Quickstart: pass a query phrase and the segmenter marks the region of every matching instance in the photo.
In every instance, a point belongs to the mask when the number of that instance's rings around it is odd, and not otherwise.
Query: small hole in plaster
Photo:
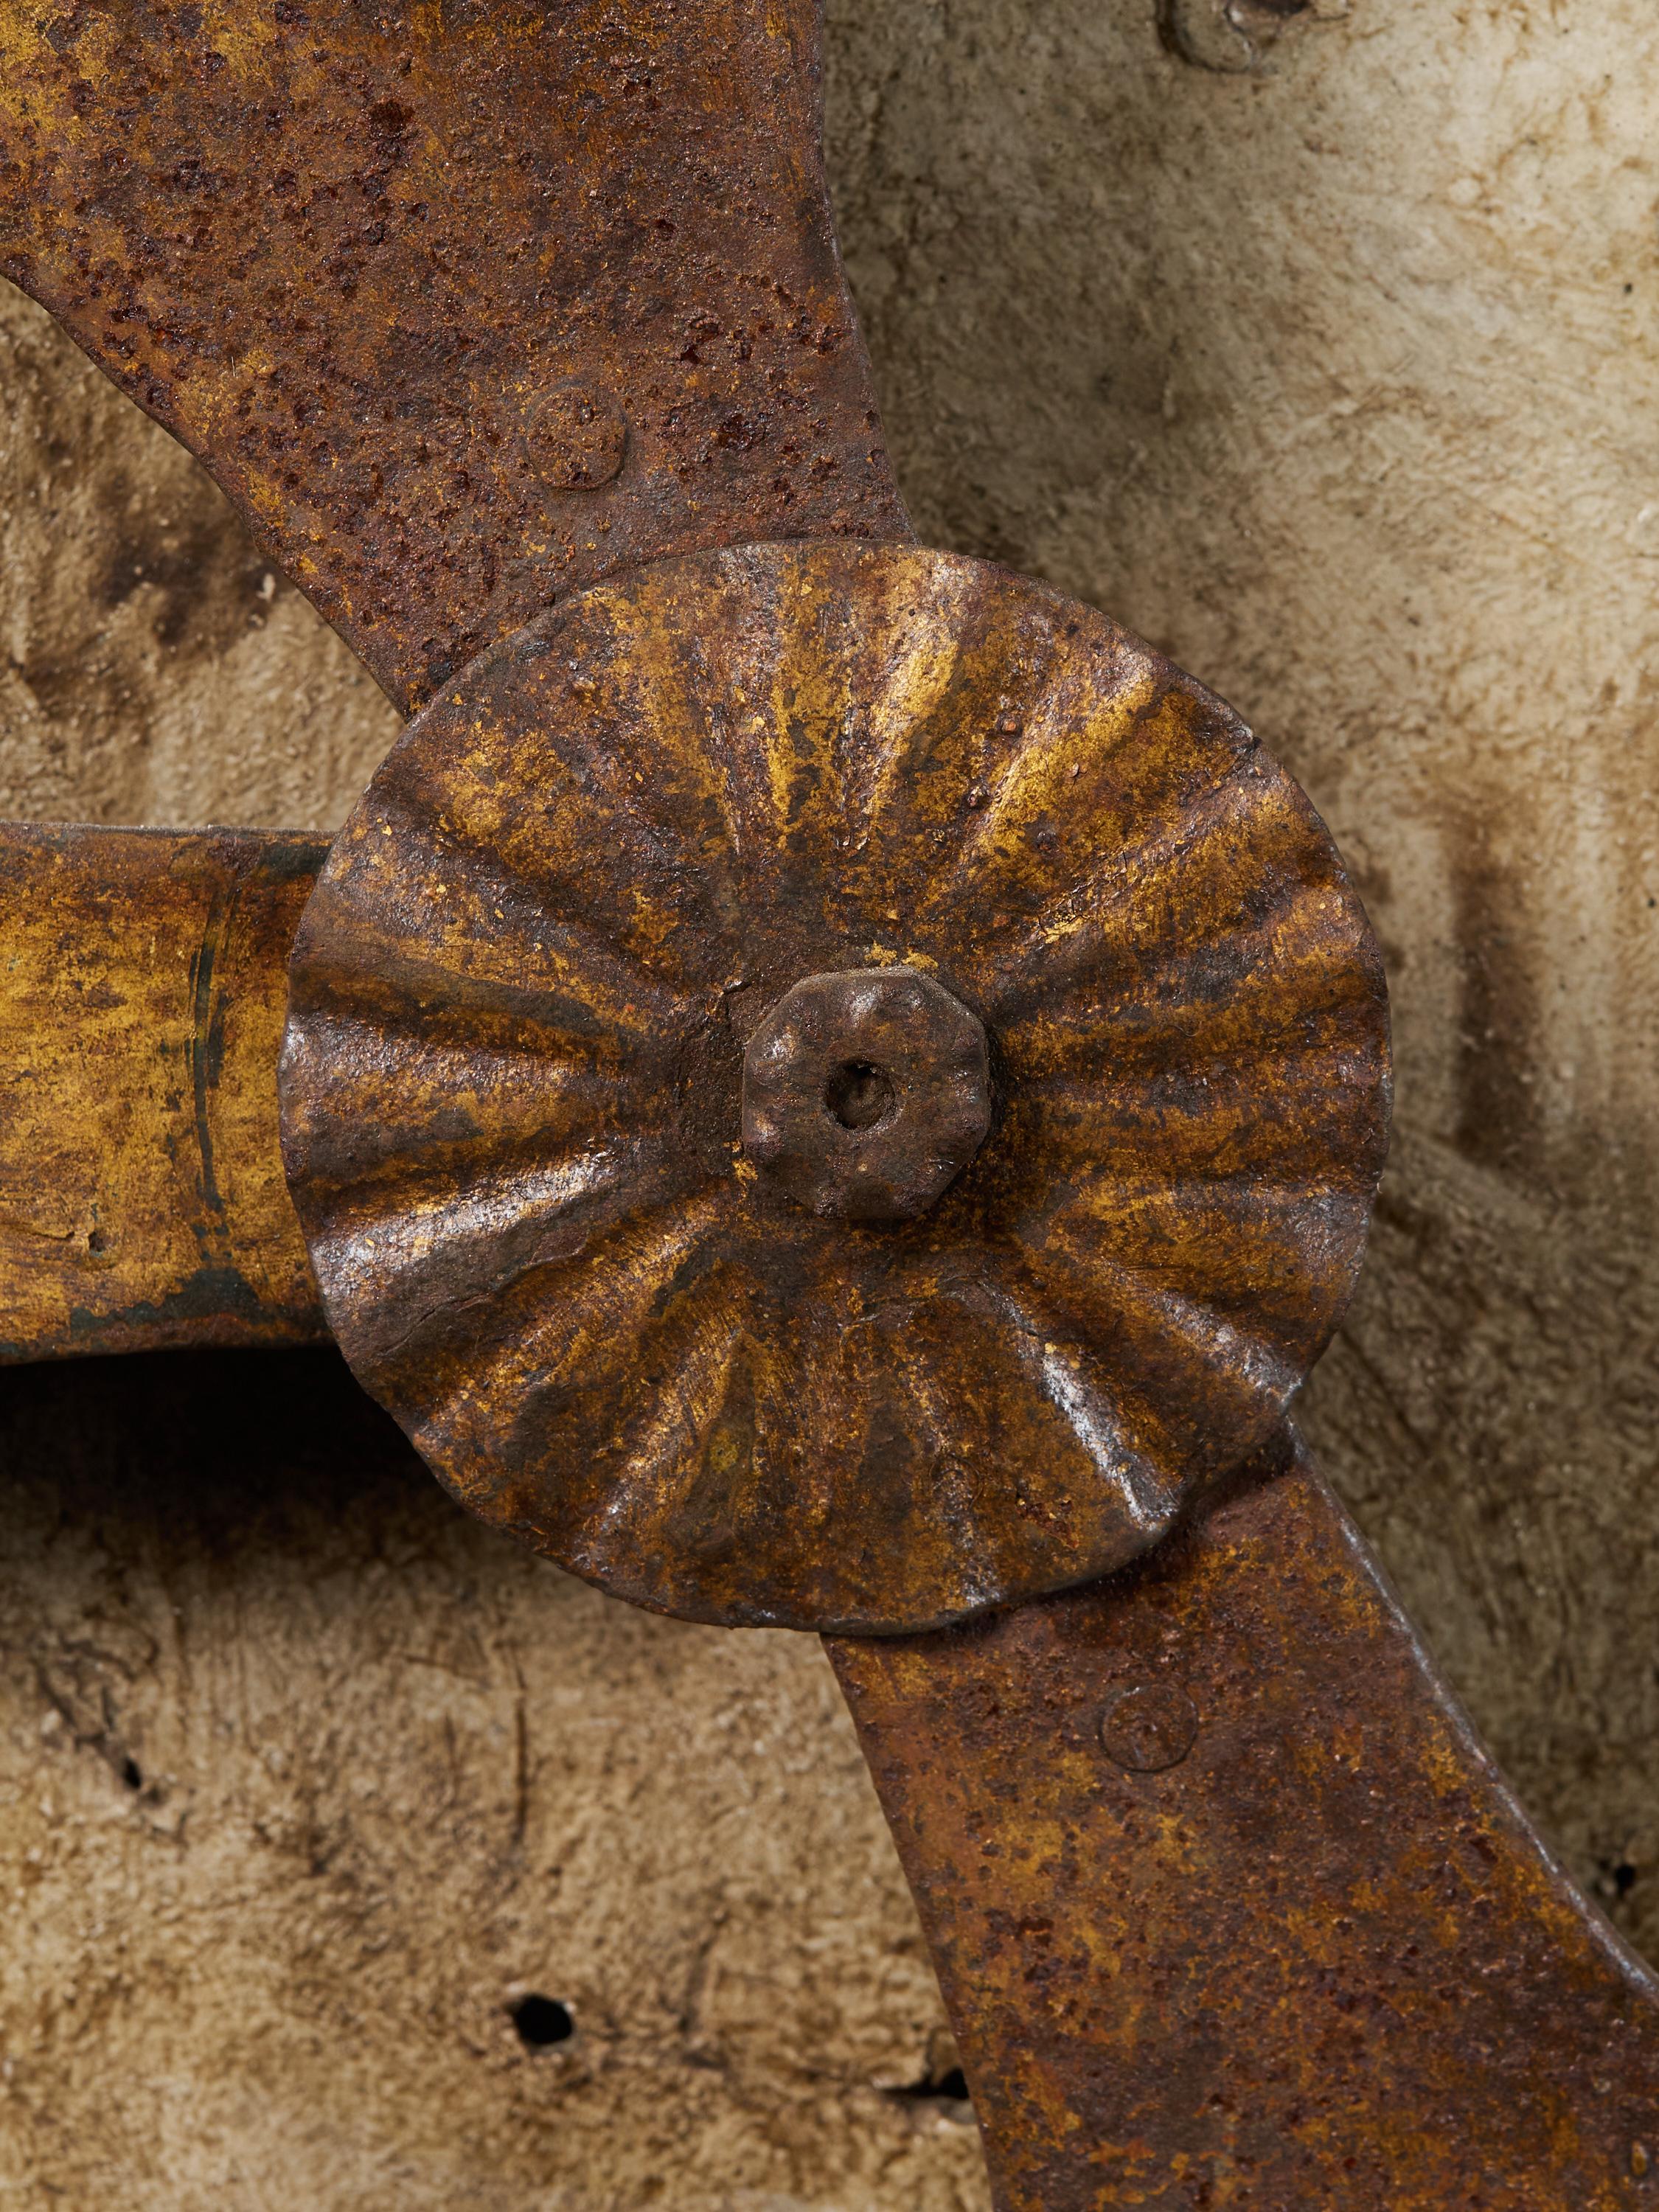
[[[508,2009],[520,2041],[529,2049],[544,2049],[569,2039],[574,2034],[574,2021],[571,2010],[563,2002],[534,1992],[518,2000]]]

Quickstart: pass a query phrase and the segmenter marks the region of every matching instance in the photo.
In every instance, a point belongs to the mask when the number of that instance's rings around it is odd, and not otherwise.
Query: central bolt
[[[749,1043],[744,1069],[743,1137],[745,1152],[772,1183],[814,1213],[871,1221],[912,1219],[932,1206],[980,1149],[991,1123],[988,1042],[981,1022],[933,978],[901,966],[817,975],[793,985],[764,1018]]]

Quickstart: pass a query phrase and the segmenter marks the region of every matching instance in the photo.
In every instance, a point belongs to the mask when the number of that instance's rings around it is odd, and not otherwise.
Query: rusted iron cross
[[[1300,792],[1224,705],[1108,619],[1039,584],[915,544],[896,494],[834,242],[819,156],[811,0],[277,0],[275,6],[0,0],[0,264],[207,465],[283,566],[413,719],[337,839],[11,826],[0,834],[6,1094],[0,1103],[0,1327],[9,1358],[337,1339],[356,1374],[467,1506],[618,1596],[688,1619],[823,1632],[923,1914],[1005,2212],[1137,2205],[1594,2212],[1639,2201],[1658,2118],[1659,2018],[1652,1982],[1548,1859],[1463,1722],[1286,1418],[1350,1291],[1382,1160],[1389,1090],[1378,953],[1331,841]]]

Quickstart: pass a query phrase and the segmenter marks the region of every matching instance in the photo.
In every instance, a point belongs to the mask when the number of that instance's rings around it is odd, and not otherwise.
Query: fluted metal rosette
[[[1386,1010],[1378,953],[1327,833],[1295,785],[1222,703],[1101,615],[984,563],[908,548],[821,544],[754,547],[664,563],[587,591],[475,662],[401,738],[335,845],[299,934],[282,1078],[286,1163],[331,1324],[352,1365],[461,1500],[577,1572],[642,1604],[707,1620],[890,1632],[941,1623],[1117,1566],[1153,1543],[1194,1491],[1239,1463],[1270,1431],[1338,1319],[1358,1266],[1385,1140]],[[756,1135],[762,1091],[744,1055],[798,986],[896,970],[923,980],[940,1042],[886,1071],[841,1020],[900,1019],[893,991],[859,991],[797,1035],[789,1127],[810,1149],[819,1052],[836,1160],[887,1159],[866,1134],[908,1099],[939,1131],[934,1166],[870,1218],[811,1169],[783,1181]]]

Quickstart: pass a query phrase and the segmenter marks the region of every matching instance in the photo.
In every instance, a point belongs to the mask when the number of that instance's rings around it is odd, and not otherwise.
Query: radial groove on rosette
[[[741,1350],[753,1285],[723,1256],[714,1256],[710,1265],[674,1285],[671,1294],[655,1300],[641,1322],[635,1357],[613,1382],[602,1372],[526,1396],[516,1431],[532,1449],[556,1448],[558,1425],[580,1417],[587,1389],[606,1389],[610,1433],[592,1453],[579,1481],[550,1504],[548,1527],[569,1541],[577,1568],[592,1569],[602,1559],[611,1573],[629,1574],[631,1560],[660,1550],[663,1521],[680,1519],[716,1427],[730,1412],[733,1369]]]
[[[647,1323],[640,1340],[640,1367],[664,1379],[654,1388],[637,1370],[621,1378],[612,1448],[591,1462],[584,1485],[560,1497],[552,1526],[574,1568],[646,1604],[714,1620],[734,1612],[757,1626],[767,1621],[766,1577],[805,1502],[798,1474],[811,1466],[810,1448],[786,1374],[793,1360],[755,1328],[755,1280],[739,1264],[720,1262]],[[674,1412],[665,1420],[665,1395]]]
[[[1004,1023],[1036,1006],[1065,1000],[1097,963],[1142,952],[1150,938],[1164,933],[1189,879],[1211,895],[1187,890],[1184,903],[1199,932],[1226,927],[1218,893],[1224,882],[1237,898],[1271,877],[1280,857],[1270,849],[1273,830],[1263,813],[1263,783],[1247,761],[1229,763],[1213,783],[1192,793],[1174,820],[1154,822],[1140,835],[1092,855],[1081,878],[994,941],[979,986]],[[1300,896],[1300,883],[1288,880],[1275,887],[1287,902]],[[1194,940],[1184,933],[1170,957],[1179,959]]]
[[[754,1623],[791,1618],[802,1602],[799,1573],[789,1555],[804,1529],[814,1537],[806,1600],[828,1625],[858,1620],[878,1627],[898,1627],[888,1595],[895,1573],[923,1574],[934,1595],[933,1618],[944,1620],[989,1601],[989,1593],[1042,1577],[1020,1540],[1020,1524],[1001,1532],[998,1504],[1008,1480],[1006,1446],[1025,1417],[1042,1413],[1000,1340],[983,1340],[978,1316],[921,1297],[907,1307],[902,1322],[882,1310],[816,1335],[814,1371],[803,1398],[838,1415],[830,1434],[815,1434],[797,1469],[772,1455],[772,1497],[752,1478],[754,1510],[741,1524],[743,1582],[720,1601]],[[944,1391],[929,1382],[932,1369],[942,1363],[954,1370],[954,1388]],[[964,1392],[961,1376],[969,1362],[975,1382]]]
[[[928,836],[946,820],[959,836],[969,793],[981,804],[1006,750],[1009,699],[1023,702],[1041,685],[1053,665],[1053,641],[1045,634],[1021,640],[1031,629],[1029,617],[987,581],[996,574],[972,562],[943,558],[927,577],[898,579],[881,611],[885,622],[901,584],[908,585],[904,647],[885,632],[872,639],[869,702],[861,721],[860,849],[870,868],[889,871],[899,842],[917,832]],[[916,632],[934,627],[935,643],[928,652]]]
[[[1268,1414],[1284,1408],[1300,1382],[1300,1369],[1270,1341],[1265,1331],[1248,1329],[1209,1303],[1158,1279],[1148,1267],[1121,1261],[1097,1261],[1102,1279],[1115,1289],[1125,1344],[1150,1343],[1189,1352],[1219,1390],[1237,1401],[1240,1415],[1254,1413],[1266,1431]]]
[[[597,757],[594,775],[612,774],[658,826],[665,854],[678,849],[673,890],[684,907],[676,951],[714,986],[724,981],[743,928],[738,833],[709,749],[708,703],[689,657],[690,640],[665,611],[646,621],[628,609],[629,650],[617,653],[612,667],[608,724],[588,750]],[[666,580],[641,578],[642,593],[653,581],[666,591]]]
[[[511,1160],[564,1144],[580,1129],[598,1130],[615,1122],[623,1088],[615,1068],[602,1071],[586,1057],[552,1056],[522,1042],[456,1050],[452,1045],[349,1017],[315,1018],[295,1053],[290,1077],[304,1061],[306,1103],[292,1119],[287,1138],[295,1164],[318,1192],[334,1195],[404,1176],[464,1176],[482,1156]]]
[[[762,826],[772,848],[786,857],[799,854],[827,855],[848,817],[848,770],[855,757],[861,692],[867,679],[869,636],[842,639],[839,649],[825,649],[823,595],[809,570],[777,571],[768,581],[773,617],[768,626],[740,625],[733,634],[738,649],[728,664],[733,677],[751,685],[771,819]]]
[[[1170,1526],[1179,1503],[1180,1488],[1162,1468],[1130,1443],[1118,1410],[1115,1395],[1108,1392],[1076,1350],[1052,1339],[1043,1341],[1040,1366],[1047,1394],[1063,1415],[1103,1480],[1123,1505],[1139,1540],[1151,1540]]]
[[[1284,893],[1266,912],[1261,899],[1228,900],[1224,913],[1200,916],[1166,960],[1138,962],[1130,946],[1095,942],[1083,958],[1076,938],[1059,962],[1073,995],[1038,986],[1001,1000],[1004,1047],[1024,1081],[1069,1075],[1079,1079],[1139,1073],[1151,1081],[1166,1068],[1184,1070],[1194,1083],[1210,1063],[1231,1056],[1243,1079],[1259,1090],[1272,1068],[1279,1100],[1318,1094],[1344,1051],[1374,1081],[1382,1061],[1371,1011],[1376,976],[1358,965],[1334,973],[1328,957],[1329,931],[1346,904],[1339,885],[1315,883]],[[1325,1072],[1300,1071],[1313,1055],[1324,1055]]]
[[[973,1489],[972,1471],[994,1466],[995,1403],[1003,1378],[994,1365],[977,1361],[972,1389],[960,1387],[966,1358],[985,1349],[967,1325],[957,1331],[957,1401],[948,1425],[940,1421],[940,1393],[930,1384],[937,1358],[936,1312],[923,1296],[900,1316],[881,1310],[842,1332],[835,1347],[831,1379],[845,1409],[823,1523],[838,1566],[842,1606],[884,1625],[882,1594],[898,1560],[925,1569],[943,1613],[983,1602],[986,1589],[1006,1583],[997,1543],[989,1540]],[[940,1497],[940,1464],[954,1471]]]
[[[1146,655],[1124,682],[1102,692],[1088,683],[1085,671],[1073,670],[1060,681],[1043,684],[1048,668],[1042,661],[1025,671],[1030,684],[1015,692],[1004,716],[1010,726],[1008,748],[995,766],[984,800],[967,824],[957,860],[933,886],[936,902],[961,896],[989,870],[1002,871],[1014,856],[1029,866],[1035,848],[1032,829],[1058,801],[1084,805],[1103,787],[1110,791],[1121,775],[1122,758],[1167,700],[1169,689]],[[1072,789],[1086,773],[1091,781],[1088,792]]]
[[[1103,850],[1109,855],[1177,827],[1189,809],[1247,757],[1254,744],[1249,732],[1191,684],[1140,669],[1132,658],[1136,679],[1066,711],[1052,700],[1008,760],[999,785],[981,810],[969,816],[957,858],[933,878],[918,916],[956,908],[988,911],[1002,930],[1028,927],[1044,907],[1069,890]]]
[[[682,936],[677,913],[659,913],[644,945],[617,930],[616,916],[588,911],[580,891],[583,874],[592,879],[591,855],[605,824],[589,823],[586,871],[574,855],[568,864],[568,881],[560,879],[550,864],[534,871],[528,839],[494,856],[447,832],[408,843],[409,858],[434,896],[446,896],[450,929],[445,941],[460,951],[532,956],[561,977],[584,975],[620,1007],[636,999],[660,1018],[671,1018],[699,994],[697,980],[689,985],[669,962],[666,947]],[[525,811],[535,818],[549,811],[545,799]],[[395,814],[380,826],[398,835]]]
[[[752,548],[727,553],[704,582],[712,605],[685,626],[684,655],[700,689],[708,744],[736,859],[745,959],[755,953],[753,916],[787,917],[796,934],[808,940],[845,933],[846,886],[833,862],[844,848],[850,817],[848,779],[858,758],[858,684],[864,656],[861,639],[844,634],[838,642],[818,632],[817,596],[804,575],[752,558]],[[675,613],[684,615],[684,603],[675,592]]]
[[[665,1492],[674,1492],[676,1517],[708,1452],[712,1432],[733,1413],[734,1370],[745,1340],[744,1311],[750,1287],[727,1265],[721,1262],[688,1285],[674,1313],[655,1312],[641,1345],[633,1396],[620,1412],[613,1448],[615,1457],[605,1502],[582,1522],[572,1554],[580,1569],[628,1572],[627,1558],[649,1538],[660,1544],[660,1527],[648,1527],[644,1485],[651,1486],[648,1521],[660,1523]]]
[[[896,814],[916,766],[939,732],[960,720],[954,709],[965,692],[972,696],[974,664],[989,616],[988,600],[970,563],[942,563],[932,573],[895,572],[881,590],[873,633],[865,659],[870,682],[859,704],[862,744],[849,781],[849,843],[855,856],[869,852],[872,824]]]
[[[1091,1190],[1046,1219],[1042,1244],[1032,1243],[1025,1265],[1077,1328],[1125,1344],[1134,1333],[1136,1308],[1153,1310],[1158,1327],[1177,1343],[1224,1346],[1252,1390],[1260,1385],[1277,1404],[1273,1375],[1305,1370],[1308,1331],[1302,1317],[1315,1300],[1329,1308],[1339,1297],[1346,1252],[1364,1225],[1364,1202],[1351,1192],[1250,1187],[1243,1178],[1191,1185],[1149,1182],[1138,1189],[1103,1179]],[[1273,1362],[1271,1370],[1253,1368],[1258,1352]]]
[[[642,1153],[662,1147],[619,1137],[603,1147],[588,1145],[507,1163],[491,1158],[434,1196],[404,1187],[346,1194],[335,1206],[319,1242],[341,1274],[367,1279],[389,1273],[410,1290],[427,1274],[439,1275],[455,1285],[464,1302],[483,1287],[501,1290],[512,1279],[501,1268],[514,1249],[527,1243],[536,1255],[532,1261],[514,1261],[514,1270],[566,1255],[548,1251],[548,1236],[586,1237],[597,1201],[612,1198],[627,1175],[643,1170]],[[398,1201],[395,1213],[385,1205],[388,1195]]]
[[[500,1317],[525,1285],[580,1263],[586,1252],[635,1218],[643,1192],[653,1192],[659,1205],[674,1202],[688,1181],[684,1172],[652,1158],[661,1146],[639,1142],[592,1156],[583,1152],[507,1173],[478,1176],[439,1204],[394,1192],[396,1212],[382,1206],[383,1220],[346,1206],[317,1233],[318,1265],[326,1264],[336,1297],[353,1302],[354,1322],[378,1362],[410,1374],[424,1361],[471,1357],[475,1347],[500,1334]]]
[[[672,764],[672,787],[661,795],[679,818],[687,866],[686,896],[707,900],[708,914],[700,931],[710,981],[718,987],[737,971],[745,927],[745,906],[757,863],[756,793],[733,769],[734,758],[754,768],[753,747],[733,744],[730,724],[740,709],[721,695],[724,647],[717,620],[688,623],[678,578],[665,569],[630,580],[625,611],[635,628],[630,648],[612,671],[610,695],[616,710],[605,744],[618,772],[650,781],[654,763],[665,757]],[[717,604],[731,580],[724,565],[709,581]]]
[[[1010,1588],[1006,1547],[986,1541],[986,1529],[996,1527],[999,1516],[986,1513],[986,1491],[1006,1482],[1006,1474],[987,1444],[983,1407],[955,1381],[942,1386],[938,1351],[925,1322],[904,1331],[872,1325],[870,1340],[903,1389],[925,1492],[927,1523],[950,1553],[950,1569],[939,1576],[939,1588],[965,1610],[992,1601],[992,1593]],[[981,1395],[991,1387],[994,1378],[977,1363],[975,1379]],[[953,1370],[967,1346],[964,1332],[955,1336]]]
[[[650,1046],[657,1034],[643,1012],[625,1024],[610,1019],[614,1006],[597,1012],[590,1000],[562,984],[517,983],[499,975],[459,972],[442,958],[410,952],[401,939],[374,939],[361,928],[354,930],[354,948],[362,957],[349,969],[313,965],[303,924],[289,996],[306,1012],[357,1015],[365,1026],[420,1036],[441,1030],[464,1045],[470,1032],[491,1039],[505,1030],[536,1031],[553,1051],[587,1052],[620,1062],[629,1049]]]
[[[1147,1541],[1148,1504],[1170,1486],[1130,1438],[1119,1392],[1109,1395],[1110,1421],[1122,1447],[1118,1460],[1103,1463],[1100,1419],[1091,1437],[1079,1429],[1076,1405],[1059,1402],[1046,1373],[1066,1328],[1007,1281],[1005,1270],[981,1261],[969,1281],[954,1269],[931,1285],[921,1262],[907,1273],[910,1295],[877,1310],[857,1336],[866,1350],[862,1368],[850,1374],[840,1394],[849,1407],[872,1401],[875,1378],[885,1375],[890,1449],[904,1445],[917,1526],[897,1525],[905,1555],[928,1559],[930,1581],[956,1609],[971,1609],[996,1588],[1008,1599],[1123,1563]],[[951,1503],[942,1510],[936,1494],[944,1479]],[[1097,1384],[1097,1412],[1109,1401]]]
[[[1042,596],[1011,605],[999,572],[981,569],[966,607],[972,623],[961,643],[952,685],[913,726],[902,758],[873,791],[866,839],[865,868],[872,888],[884,878],[899,891],[901,916],[913,927],[924,927],[957,909],[965,884],[996,850],[995,824],[1010,806],[1032,754],[1054,743],[1077,719],[1073,705],[1078,685],[1061,674],[1071,644]],[[1127,640],[1114,631],[1110,648],[1128,687],[1119,707],[1126,724],[1133,715],[1133,664],[1145,668],[1146,690],[1156,689],[1149,653],[1136,661]]]
[[[892,1360],[921,1415],[917,1434],[956,1469],[960,1503],[957,1516],[944,1516],[954,1539],[957,1603],[964,1607],[994,1587],[1011,1597],[1124,1563],[1143,1547],[1148,1528],[1143,1498],[1169,1486],[1128,1440],[1115,1401],[1108,1417],[1122,1443],[1121,1457],[1109,1465],[1102,1459],[1099,1435],[1088,1435],[1048,1385],[1048,1365],[1060,1333],[994,1268],[968,1291],[951,1291],[921,1306]],[[1034,1437],[1043,1442],[1040,1458],[1031,1449]]]
[[[1024,1017],[1001,1031],[1009,1064],[1038,1098],[1068,1085],[1147,1083],[1182,1074],[1193,1085],[1208,1082],[1217,1070],[1271,1067],[1290,1093],[1304,1082],[1310,1096],[1337,1075],[1350,1083],[1374,1078],[1377,1056],[1363,979],[1330,975],[1314,943],[1307,957],[1263,963],[1237,977],[1238,1000],[1164,995],[1150,1006],[1139,1003],[1124,982],[1077,1008],[1056,1009],[1036,1022]]]
[[[699,993],[720,974],[715,942],[739,921],[732,893],[732,856],[721,830],[683,674],[673,654],[623,650],[611,636],[601,650],[560,625],[555,615],[539,650],[507,647],[491,672],[507,696],[501,709],[461,748],[431,761],[410,757],[399,779],[399,798],[429,817],[441,837],[502,872],[527,899],[581,926],[598,945],[634,959],[657,983]],[[503,728],[501,719],[521,687],[536,705],[532,730]]]
[[[1326,1176],[1333,1144],[1351,1115],[1356,1084],[1345,1083],[1333,1070],[1329,1041],[1265,1052],[1286,1093],[1301,1100],[1296,1115],[1268,1120],[1255,1109],[1258,1094],[1235,1056],[1171,1065],[1102,1053],[1101,1071],[1030,1075],[1015,1063],[1019,1091],[1008,1113],[1012,1136],[1042,1147],[1059,1167],[1099,1184],[1121,1176],[1138,1182],[1153,1167],[1165,1182],[1204,1184],[1249,1174],[1257,1182],[1279,1179],[1288,1190],[1294,1170],[1316,1182]],[[1363,1164],[1347,1179],[1364,1181]]]
[[[1034,1265],[1027,1255],[1004,1249],[994,1256],[989,1272],[993,1296],[1022,1345],[1022,1356],[1043,1396],[1066,1424],[1106,1489],[1095,1508],[1103,1519],[1109,1502],[1114,1559],[1121,1565],[1143,1548],[1150,1530],[1168,1524],[1184,1492],[1166,1392],[1129,1356],[1118,1304],[1099,1291],[1091,1303],[1057,1295],[1051,1271]]]
[[[907,549],[826,544],[741,548],[625,574],[559,605],[454,682],[395,747],[325,866],[297,949],[283,1100],[295,1196],[346,1354],[463,1501],[611,1589],[698,1619],[886,1632],[933,1626],[1122,1565],[1267,1431],[1336,1320],[1358,1261],[1387,1105],[1381,969],[1358,904],[1313,811],[1225,707],[1106,618],[982,563]],[[987,1027],[997,1109],[981,1146],[915,1219],[875,1224],[817,1218],[742,1151],[744,1051],[770,1008],[805,977],[896,964],[928,975]]]
[[[347,833],[339,869],[319,890],[317,913],[307,917],[299,942],[300,973],[308,974],[306,949],[326,915],[331,940],[353,933],[362,949],[352,969],[376,979],[409,962],[408,945],[421,945],[420,972],[446,974],[476,990],[493,985],[520,991],[539,989],[589,1007],[595,1020],[639,1031],[683,1018],[688,1001],[671,980],[654,975],[635,955],[608,942],[579,918],[551,914],[500,871],[434,839],[427,824],[406,826],[401,794],[394,791]]]
[[[693,1186],[690,1190],[647,1189],[577,1254],[517,1271],[490,1296],[471,1302],[459,1315],[446,1342],[410,1343],[386,1392],[395,1411],[402,1406],[419,1445],[464,1502],[470,1502],[474,1469],[492,1481],[491,1459],[507,1444],[536,1395],[569,1390],[584,1374],[595,1384],[631,1365],[635,1339],[676,1274],[703,1254],[720,1211],[714,1193]],[[568,1470],[578,1489],[587,1477],[587,1456]]]

